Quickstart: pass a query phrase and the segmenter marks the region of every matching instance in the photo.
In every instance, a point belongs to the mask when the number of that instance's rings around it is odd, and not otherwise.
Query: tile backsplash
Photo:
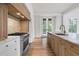
[[[8,34],[16,32],[19,32],[20,30],[20,23],[19,19],[16,18],[9,15],[8,18]]]

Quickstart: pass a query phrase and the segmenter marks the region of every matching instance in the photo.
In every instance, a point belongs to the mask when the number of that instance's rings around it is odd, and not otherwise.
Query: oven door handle
[[[25,39],[22,40],[24,41],[29,40],[27,39],[29,38],[25,38]]]

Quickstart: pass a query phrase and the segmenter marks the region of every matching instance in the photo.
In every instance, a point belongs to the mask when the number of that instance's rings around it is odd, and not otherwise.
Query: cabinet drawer
[[[70,52],[70,56],[79,56],[79,53],[75,50],[71,49]]]
[[[6,56],[7,54],[8,48],[5,47],[5,45],[1,45],[3,46],[0,46],[0,56]]]
[[[79,45],[77,45],[73,43],[72,42],[70,47],[78,52],[79,52]]]
[[[17,49],[15,48],[11,49],[9,49],[8,52],[9,57],[10,56],[14,56],[19,55],[17,53]]]
[[[74,53],[75,55],[79,55],[79,50],[75,48],[71,48],[70,50],[71,52],[69,53]]]
[[[18,54],[18,48],[17,45],[18,47],[17,43],[18,43],[16,39],[15,40],[16,37],[11,38],[13,37],[8,38],[11,40],[7,42],[0,45],[0,56],[17,56]]]
[[[10,48],[10,46],[14,46],[17,45],[17,41],[15,40],[13,40],[8,42],[4,45],[8,45]]]

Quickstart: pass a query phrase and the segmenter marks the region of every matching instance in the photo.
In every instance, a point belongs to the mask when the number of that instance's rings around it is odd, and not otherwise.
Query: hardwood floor
[[[45,47],[43,46],[42,45],[41,39],[39,38],[35,38],[33,42],[31,44],[28,50],[24,55],[25,56],[54,56],[54,53],[48,48],[47,48],[46,44]]]

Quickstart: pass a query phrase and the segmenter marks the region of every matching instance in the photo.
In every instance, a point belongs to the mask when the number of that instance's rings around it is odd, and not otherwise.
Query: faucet
[[[62,13],[61,19],[61,23],[60,27],[61,33],[62,31],[65,35],[66,32],[65,27],[63,24],[63,15]]]
[[[65,27],[63,24],[61,25],[60,26],[61,33],[62,31],[65,35],[66,32]]]

